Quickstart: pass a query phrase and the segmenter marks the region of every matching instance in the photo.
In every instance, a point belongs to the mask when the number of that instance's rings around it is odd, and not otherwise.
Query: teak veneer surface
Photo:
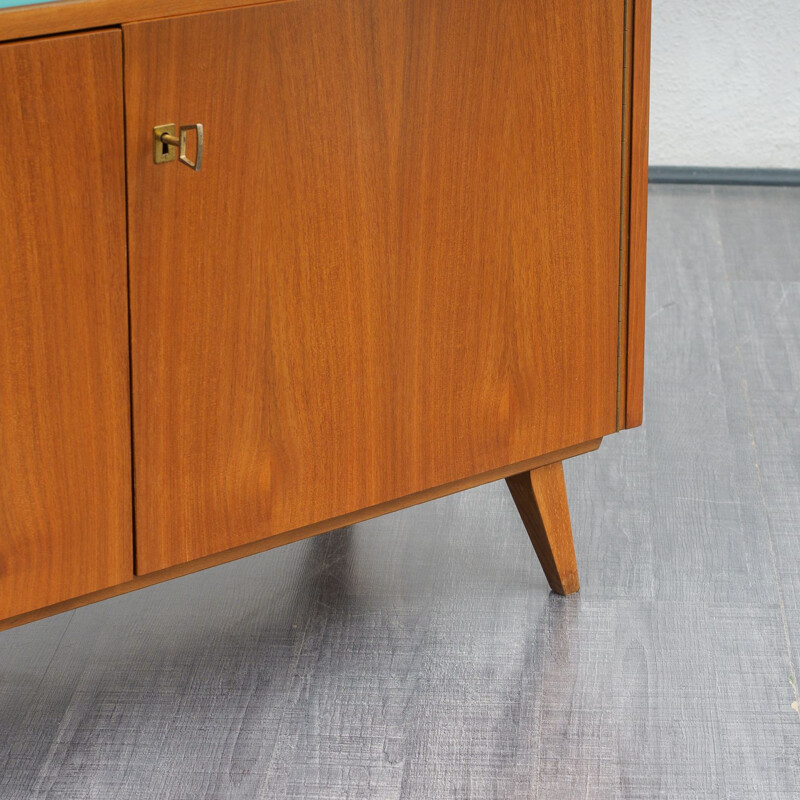
[[[553,453],[546,454],[519,464],[511,465],[480,475],[395,500],[333,519],[243,545],[193,561],[135,577],[130,580],[86,595],[78,596],[51,606],[42,608],[8,619],[0,619],[0,631],[112,597],[235,560],[339,528],[343,528],[375,517],[472,488],[476,486],[556,463],[560,464],[563,460],[597,450],[601,443],[599,439]]]
[[[109,31],[0,46],[0,140],[5,148],[0,175],[0,619],[129,580],[133,575],[127,310],[121,32]]]
[[[616,429],[622,80],[624,35],[623,0],[570,0],[493,4],[438,0],[308,0],[124,26],[138,575],[423,491],[603,436]],[[203,172],[151,163],[154,124],[203,122],[207,140]]]
[[[117,25],[128,22],[199,13],[246,5],[246,0],[171,0],[167,3],[162,0],[60,0],[56,2],[0,9],[0,42],[5,41]],[[304,0],[260,0],[262,5],[274,2],[300,2]]]

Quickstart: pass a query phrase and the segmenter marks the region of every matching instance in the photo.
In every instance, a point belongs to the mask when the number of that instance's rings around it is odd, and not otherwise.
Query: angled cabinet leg
[[[507,484],[550,586],[554,592],[565,595],[579,591],[579,583],[562,462],[552,464],[506,478]]]

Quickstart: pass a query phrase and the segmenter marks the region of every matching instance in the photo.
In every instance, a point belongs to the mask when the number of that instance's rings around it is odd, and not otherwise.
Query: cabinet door
[[[131,579],[133,572],[126,265],[121,33],[110,31],[0,45],[0,244],[0,618],[6,618]]]
[[[624,0],[510,0],[501,4],[452,0],[295,0],[256,7],[124,26],[138,571],[147,572],[484,472],[607,434],[616,428]],[[169,123],[205,125],[206,149],[201,173],[176,163],[153,164],[153,126]]]

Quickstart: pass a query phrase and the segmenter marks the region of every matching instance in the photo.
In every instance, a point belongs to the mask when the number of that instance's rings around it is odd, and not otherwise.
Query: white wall
[[[800,168],[800,0],[653,0],[651,88],[650,163],[654,165],[783,168]]]

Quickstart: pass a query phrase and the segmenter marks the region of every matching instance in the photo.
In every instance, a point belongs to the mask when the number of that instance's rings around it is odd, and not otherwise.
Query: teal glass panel
[[[47,2],[51,2],[54,0],[0,0],[0,9],[22,6],[31,5],[36,3]]]

